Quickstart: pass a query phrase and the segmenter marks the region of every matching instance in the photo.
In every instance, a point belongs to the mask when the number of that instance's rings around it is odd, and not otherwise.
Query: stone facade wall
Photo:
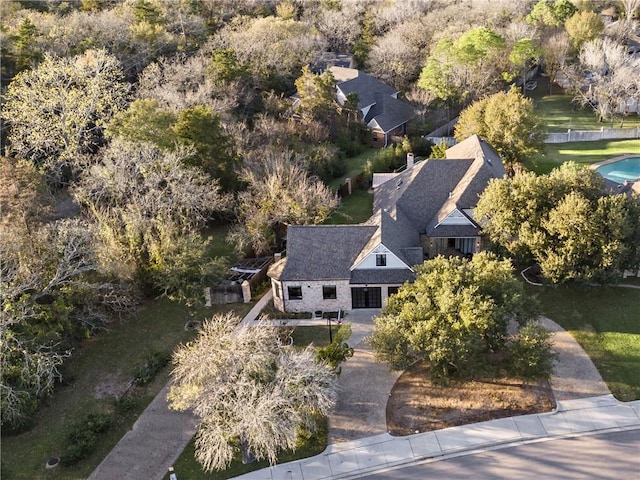
[[[281,294],[283,298],[283,310],[290,312],[311,312],[316,310],[331,311],[344,310],[351,309],[351,294],[350,285],[348,280],[330,280],[328,281],[282,282]],[[336,299],[323,299],[323,286],[336,286]],[[298,300],[293,300],[289,299],[288,287],[301,287],[302,291],[302,299]],[[280,308],[276,302],[274,290],[274,304],[276,308]]]

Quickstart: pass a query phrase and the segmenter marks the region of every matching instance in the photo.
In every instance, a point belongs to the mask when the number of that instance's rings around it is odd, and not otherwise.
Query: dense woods
[[[418,113],[410,134],[418,139],[478,100],[505,91],[512,82],[522,86],[521,75],[539,63],[553,79],[561,72],[574,82],[581,102],[596,107],[602,119],[616,115],[613,106],[628,89],[619,88],[622,76],[640,92],[640,77],[627,75],[630,64],[622,62],[619,49],[628,35],[635,4],[627,0],[611,45],[597,36],[605,27],[595,10],[602,2],[475,0],[464,1],[228,0],[6,0],[1,5],[2,152],[0,274],[0,354],[2,422],[14,429],[22,426],[60,377],[59,366],[82,340],[133,308],[139,298],[163,294],[190,301],[222,274],[224,260],[205,256],[209,242],[202,229],[216,223],[234,221],[231,237],[245,254],[270,253],[274,247],[273,227],[279,223],[318,223],[339,203],[323,183],[344,174],[343,158],[360,152],[368,138],[352,102],[341,106],[329,94],[335,80],[321,73],[334,54],[353,54],[353,65],[399,89]],[[586,94],[578,88],[582,70],[596,71],[595,87]],[[528,149],[524,146],[505,156],[518,162]],[[296,109],[290,97],[298,90],[301,101]],[[605,73],[599,66],[613,66]]]

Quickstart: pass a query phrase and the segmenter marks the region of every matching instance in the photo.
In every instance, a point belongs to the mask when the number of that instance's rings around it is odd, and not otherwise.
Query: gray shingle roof
[[[411,281],[415,280],[415,273],[408,269],[357,269],[352,271],[350,284],[401,284],[407,281]]]
[[[435,228],[430,228],[427,233],[429,236],[436,237],[444,237],[448,238],[461,237],[472,237],[480,235],[480,228],[473,225],[441,225]]]
[[[384,183],[374,190],[374,210],[381,209],[389,211],[398,210],[399,214],[404,216],[409,224],[419,232],[424,233],[428,224],[436,215],[467,170],[472,165],[472,160],[461,160],[429,159],[415,164],[413,168],[403,172],[395,178]]]
[[[351,277],[350,266],[378,228],[370,225],[327,225],[325,226],[289,226],[287,232],[287,252],[286,263],[280,274],[280,279],[287,281],[321,279],[347,279]]]
[[[411,105],[399,99],[389,96],[376,96],[376,103],[367,114],[365,121],[369,127],[379,127],[383,132],[387,133],[401,125],[408,122],[416,116],[415,111]]]
[[[376,94],[387,96],[397,95],[398,90],[386,84],[363,72],[353,69],[335,68],[333,67],[329,69],[338,83],[338,87],[346,97],[349,93],[356,93],[358,96],[358,107],[361,109],[376,103]]]

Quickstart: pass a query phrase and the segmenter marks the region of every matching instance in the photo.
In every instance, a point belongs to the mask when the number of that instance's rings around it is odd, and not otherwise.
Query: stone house
[[[473,136],[447,150],[445,159],[430,159],[414,163],[410,156],[406,169],[399,173],[374,176],[373,214],[367,222],[356,225],[334,225],[290,226],[287,232],[286,256],[279,259],[269,269],[275,305],[279,310],[293,312],[322,310],[331,311],[364,308],[380,308],[402,284],[415,278],[413,267],[436,255],[458,255],[469,256],[485,248],[481,227],[473,212],[479,196],[491,179],[506,176],[505,169],[497,152],[478,136]]]

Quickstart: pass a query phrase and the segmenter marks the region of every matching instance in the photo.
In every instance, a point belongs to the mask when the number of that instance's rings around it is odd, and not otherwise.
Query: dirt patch
[[[128,388],[128,382],[116,375],[112,374],[105,376],[99,384],[94,387],[94,398],[98,399],[110,397],[114,397],[118,398],[126,392]]]
[[[446,387],[433,385],[428,378],[428,367],[426,362],[419,362],[406,371],[399,377],[392,390],[386,407],[387,428],[390,434],[400,436],[500,418],[552,411],[555,407],[555,400],[548,382],[538,382],[523,385],[521,381],[510,378],[503,378],[452,384]]]

